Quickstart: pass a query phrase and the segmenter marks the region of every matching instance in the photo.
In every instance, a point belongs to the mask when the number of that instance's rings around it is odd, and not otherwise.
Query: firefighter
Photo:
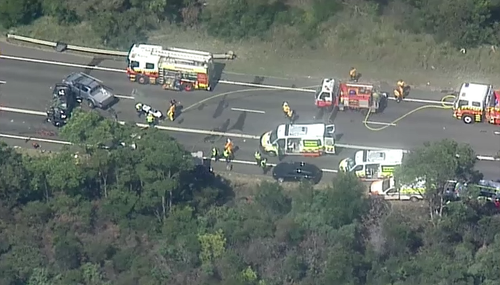
[[[262,156],[260,152],[261,151],[257,151],[254,153],[254,157],[256,161],[257,166],[258,164],[259,166],[262,160]]]
[[[349,72],[349,77],[351,81],[357,81],[358,77],[357,71],[355,67],[351,67],[350,71]]]
[[[142,111],[143,105],[143,104],[139,102],[135,105],[135,107],[136,111],[139,118],[142,114],[143,110]]]
[[[212,147],[211,154],[211,158],[215,161],[217,161],[219,157],[219,151],[216,147]]]
[[[259,164],[263,171],[263,174],[266,174],[268,169],[267,164],[267,157],[266,159],[265,157],[261,159]]]
[[[286,114],[287,118],[291,121],[289,122],[293,124],[295,117],[294,110],[291,109],[290,108]]]
[[[398,103],[402,101],[404,95],[404,91],[406,87],[406,83],[401,79],[400,78],[397,82],[397,87],[394,91],[394,95]]]
[[[174,121],[175,120],[175,116],[176,106],[175,104],[171,104],[168,111],[167,112],[168,117],[170,121]]]
[[[283,112],[287,117],[288,115],[288,114],[291,110],[291,109],[286,101],[284,102],[283,103],[282,108]]]
[[[228,153],[232,153],[233,149],[233,145],[234,146],[231,140],[228,138],[226,141],[226,143],[224,147],[225,152],[227,150],[230,152]]]
[[[153,127],[155,123],[155,118],[153,114],[151,113],[149,113],[146,117],[146,121],[150,127]]]

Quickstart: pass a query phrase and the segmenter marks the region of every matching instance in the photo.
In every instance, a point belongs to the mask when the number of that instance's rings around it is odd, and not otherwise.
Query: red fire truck
[[[468,83],[463,83],[457,95],[453,104],[453,116],[458,119],[462,120],[466,124],[471,124],[475,122],[487,122],[496,125],[500,125],[500,90],[495,91],[492,85],[488,84]]]
[[[387,100],[387,92],[377,92],[375,87],[371,84],[353,83],[344,83],[334,79],[324,79],[321,85],[316,92],[315,101],[315,105],[320,108],[328,108],[332,110],[337,107],[340,111],[349,110],[369,110],[374,113],[380,112]]]

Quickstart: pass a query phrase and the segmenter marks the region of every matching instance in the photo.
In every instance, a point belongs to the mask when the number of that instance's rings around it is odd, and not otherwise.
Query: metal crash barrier
[[[39,45],[55,48],[54,49],[59,52],[62,52],[66,50],[95,54],[116,56],[125,57],[128,55],[128,52],[124,51],[109,50],[78,46],[74,45],[67,44],[63,42],[54,42],[32,38],[13,34],[7,34],[7,40],[11,40],[24,42]],[[229,51],[225,53],[213,54],[213,59],[219,59],[232,60],[236,59],[236,55],[233,51]]]

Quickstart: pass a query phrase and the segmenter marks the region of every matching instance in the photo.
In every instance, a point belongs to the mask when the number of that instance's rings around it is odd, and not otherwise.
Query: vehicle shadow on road
[[[214,65],[214,81],[212,86],[212,90],[215,90],[216,86],[217,88],[218,83],[222,78],[223,72],[225,68],[226,64],[221,62],[215,62]]]

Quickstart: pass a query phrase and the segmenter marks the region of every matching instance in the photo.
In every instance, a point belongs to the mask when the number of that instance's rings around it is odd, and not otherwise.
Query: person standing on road
[[[174,121],[175,119],[175,114],[176,106],[175,104],[171,104],[168,111],[167,112],[168,117],[170,121]]]
[[[152,127],[154,126],[155,122],[155,118],[153,114],[149,113],[146,117],[146,120],[149,126]]]
[[[216,147],[212,147],[211,154],[211,158],[215,161],[217,161],[219,157],[219,151]]]
[[[260,167],[262,168],[263,172],[263,174],[267,174],[268,167],[267,166],[267,157],[266,159],[265,157],[261,159],[260,162]]]
[[[357,81],[357,77],[358,77],[356,68],[355,67],[351,67],[350,71],[349,72],[349,77],[351,81]]]
[[[143,110],[142,111],[143,104],[139,102],[135,105],[135,107],[138,117],[141,117]]]
[[[260,164],[262,160],[262,156],[260,152],[261,151],[256,151],[254,155],[255,160],[257,165],[260,166]]]

